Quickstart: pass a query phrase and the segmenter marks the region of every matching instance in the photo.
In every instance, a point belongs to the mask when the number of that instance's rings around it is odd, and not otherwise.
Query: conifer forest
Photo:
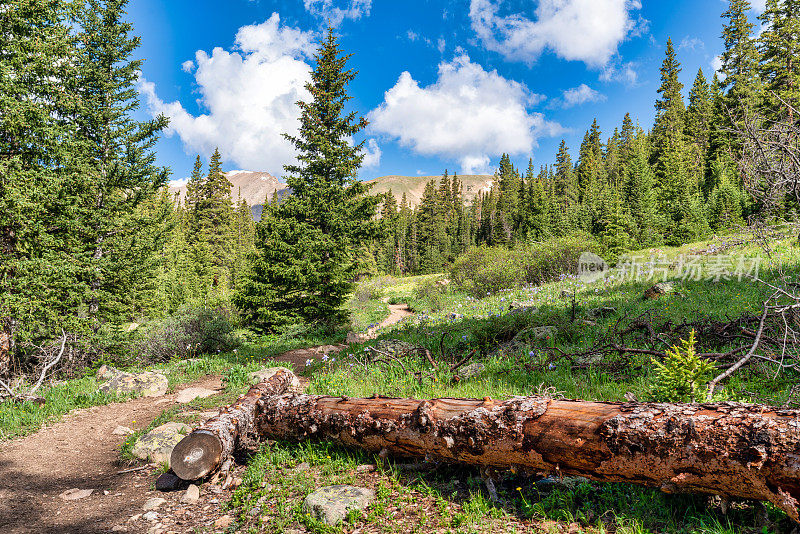
[[[376,0],[249,1],[160,3],[147,0],[0,0],[0,488],[0,532],[510,533],[797,533],[800,517],[800,2],[729,0],[701,6],[617,0],[462,1],[406,6],[420,15],[417,22]]]

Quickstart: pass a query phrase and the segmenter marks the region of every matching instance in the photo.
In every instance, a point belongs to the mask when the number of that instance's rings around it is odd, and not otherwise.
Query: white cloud
[[[187,111],[180,102],[165,103],[158,97],[154,83],[141,79],[139,88],[153,114],[162,113],[170,118],[169,134],[178,133],[188,153],[201,153],[207,157],[219,146],[226,163],[234,163],[244,168],[263,170],[275,173],[281,172],[283,165],[294,161],[295,148],[282,137],[282,133],[297,134],[299,112],[296,101],[310,98],[303,85],[310,79],[311,67],[307,62],[315,50],[314,34],[280,24],[279,14],[273,14],[265,23],[240,28],[236,36],[234,51],[229,51],[216,47],[209,56],[205,51],[196,51],[194,78],[200,95],[198,102],[207,112],[195,116]]]
[[[363,150],[364,156],[362,163],[362,168],[375,168],[379,166],[381,158],[382,152],[376,140],[371,138],[366,143]]]
[[[419,37],[417,33],[411,30],[408,30],[407,32],[407,36],[409,40],[413,42],[417,40],[418,38]]]
[[[638,75],[635,69],[635,63],[631,62],[623,62],[617,57],[604,66],[599,78],[603,82],[617,82],[632,86],[637,84],[638,80]]]
[[[752,10],[758,13],[763,13],[766,9],[766,0],[751,0],[751,6]]]
[[[384,102],[368,114],[373,131],[398,139],[401,145],[409,147],[418,154],[451,158],[460,161],[462,172],[469,173],[488,169],[490,158],[506,152],[513,154],[529,154],[537,144],[537,138],[547,135],[555,135],[563,130],[560,125],[547,121],[541,113],[530,112],[529,108],[539,99],[522,84],[502,77],[495,71],[487,72],[479,65],[471,62],[467,54],[461,54],[449,62],[443,62],[439,65],[437,82],[422,88],[409,72],[403,72],[395,85],[386,92]]]
[[[679,44],[676,49],[678,51],[682,50],[687,49],[694,51],[696,49],[705,49],[705,44],[701,39],[697,38],[690,38],[689,36],[685,36]]]
[[[181,66],[182,71],[188,73],[192,72],[194,70],[195,66],[194,62],[192,60],[188,60],[184,62],[183,62]]]
[[[446,42],[444,38],[440,37],[437,41],[437,50],[442,54],[445,50],[446,46]]]
[[[335,27],[339,26],[344,19],[358,20],[363,16],[369,16],[371,9],[372,0],[345,0],[341,2],[334,0],[303,0],[305,9],[310,13],[323,19],[328,23]]]
[[[601,102],[606,100],[606,96],[591,88],[585,84],[581,84],[580,86],[563,91],[563,107],[567,108],[591,102]]]
[[[523,13],[499,15],[499,0],[471,0],[469,13],[472,27],[488,49],[501,53],[508,59],[533,62],[548,48],[563,59],[583,61],[589,66],[598,67],[605,65],[616,52],[619,44],[627,38],[646,32],[647,21],[639,17],[638,22],[632,19],[631,12],[641,8],[640,0],[540,0],[533,12],[537,20],[532,20]],[[532,5],[531,0],[526,0],[527,5]]]
[[[716,73],[720,79],[720,80],[724,80],[725,76],[719,71],[722,69],[723,65],[722,57],[718,55],[713,58],[710,63],[714,73]]]

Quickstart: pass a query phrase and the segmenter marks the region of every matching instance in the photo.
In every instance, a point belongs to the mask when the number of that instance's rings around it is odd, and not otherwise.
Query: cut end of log
[[[212,472],[219,464],[223,450],[222,444],[219,438],[211,432],[200,430],[196,430],[185,437],[175,446],[170,457],[172,469],[176,476],[184,480],[189,481],[200,479]]]

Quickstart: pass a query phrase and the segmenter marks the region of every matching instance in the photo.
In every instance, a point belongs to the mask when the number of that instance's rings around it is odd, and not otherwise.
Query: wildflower
[[[326,354],[325,353],[322,357],[322,361],[327,361],[328,359],[328,355]]]
[[[521,491],[521,487],[517,487],[516,490],[516,491],[520,492],[518,491]]]
[[[548,366],[549,369],[551,370],[555,369],[556,365],[554,363],[550,363]]]
[[[306,366],[310,366],[313,362],[313,359],[307,359],[305,363]]]
[[[336,361],[335,358],[331,358],[330,363],[334,363]]]
[[[531,350],[530,352],[529,350],[529,355],[530,357],[534,357],[536,355],[535,351]]]

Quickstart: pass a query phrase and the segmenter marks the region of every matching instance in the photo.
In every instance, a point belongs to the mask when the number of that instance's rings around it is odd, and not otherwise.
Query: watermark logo
[[[578,262],[578,277],[585,282],[591,282],[599,279],[606,275],[609,269],[607,262],[603,258],[596,254],[591,252],[585,252],[580,255]]]

